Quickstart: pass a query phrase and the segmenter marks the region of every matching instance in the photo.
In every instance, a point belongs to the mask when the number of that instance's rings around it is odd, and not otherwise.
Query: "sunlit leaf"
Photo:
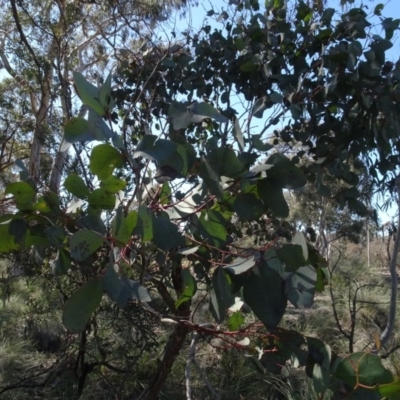
[[[183,303],[190,300],[195,294],[197,290],[197,285],[196,281],[188,268],[185,268],[181,270],[182,283],[183,287],[183,288],[182,292],[179,298],[175,303],[175,307],[177,308]]]
[[[64,184],[65,189],[75,196],[82,199],[86,198],[89,194],[90,192],[88,188],[81,177],[75,174],[71,174],[65,179]]]
[[[89,167],[92,173],[96,174],[99,178],[99,179],[103,180],[107,178],[111,175],[115,168],[119,168],[122,167],[123,163],[122,157],[119,151],[110,145],[106,144],[102,144],[93,148],[91,153]]]

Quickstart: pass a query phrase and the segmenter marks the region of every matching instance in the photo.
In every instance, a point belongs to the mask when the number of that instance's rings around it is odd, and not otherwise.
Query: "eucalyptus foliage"
[[[64,128],[65,143],[92,143],[86,170],[67,175],[60,195],[42,187],[27,174],[21,174],[21,181],[8,184],[5,192],[13,198],[14,211],[1,217],[1,253],[31,249],[43,262],[51,258],[54,274],[72,276],[84,270],[85,282],[65,300],[62,323],[70,333],[85,333],[96,323],[96,310],[102,300],[123,308],[133,301],[151,308],[154,292],[160,295],[167,306],[167,315],[158,315],[175,322],[176,327],[167,344],[157,371],[140,398],[155,398],[190,330],[217,335],[219,326],[227,326],[235,340],[229,344],[240,349],[264,368],[280,374],[290,367],[305,367],[317,392],[336,391],[345,384],[350,397],[368,392],[370,398],[400,399],[400,380],[383,366],[379,356],[365,351],[347,355],[336,355],[326,342],[278,327],[288,306],[311,307],[316,292],[323,291],[327,281],[326,261],[301,232],[286,231],[281,235],[275,228],[283,228],[290,211],[284,195],[287,190],[298,190],[314,182],[324,197],[331,197],[329,188],[323,185],[325,175],[345,183],[345,187],[334,196],[339,206],[366,217],[369,211],[360,199],[358,176],[351,168],[353,159],[363,157],[376,181],[388,180],[399,163],[399,94],[400,64],[393,64],[384,57],[400,21],[382,17],[383,37],[369,34],[370,23],[363,8],[354,8],[339,16],[330,8],[316,10],[299,0],[289,15],[282,0],[273,0],[261,7],[257,1],[231,2],[230,12],[244,15],[235,21],[226,11],[218,15],[218,29],[206,23],[198,34],[187,34],[185,43],[157,46],[122,61],[115,72],[96,87],[78,72],[72,77],[81,102],[89,109],[88,117],[70,117]],[[206,286],[214,328],[206,331],[188,318],[197,312],[191,302],[200,285]],[[250,334],[242,308],[235,308],[235,297],[240,297],[265,327],[258,335]],[[302,146],[293,158],[272,149],[270,134]],[[244,248],[236,241],[257,225],[257,242]],[[211,19],[216,12],[211,8],[207,14]],[[375,14],[380,15],[383,7],[376,7]],[[299,162],[305,154],[308,162]]]

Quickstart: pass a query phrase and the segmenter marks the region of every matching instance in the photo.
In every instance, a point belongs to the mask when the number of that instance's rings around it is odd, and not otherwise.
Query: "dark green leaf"
[[[257,118],[262,118],[263,116],[263,114],[267,107],[266,104],[266,98],[265,96],[261,98],[259,98],[254,104],[251,113],[251,115]]]
[[[47,228],[46,228],[44,232],[45,232],[46,236],[51,244],[58,247],[63,245],[63,243],[66,237],[66,233],[64,227],[58,225],[54,225]]]
[[[234,298],[231,291],[227,275],[225,273],[222,267],[218,267],[213,276],[212,283],[212,288],[210,292],[210,310],[213,316],[218,323],[221,323],[224,319],[226,315],[228,308],[234,304]]]
[[[63,275],[67,273],[71,266],[71,261],[68,254],[65,250],[59,248],[56,258],[52,263],[51,267],[54,275],[57,276]]]
[[[136,301],[146,302],[150,302],[152,300],[146,288],[137,282],[130,279],[124,276],[120,277],[122,285],[121,290],[118,298],[117,303],[120,308],[125,308],[129,300],[132,299]]]
[[[381,358],[379,356],[369,353],[361,352],[357,352],[344,357],[337,367],[333,374],[337,378],[341,380],[349,386],[353,388],[358,384],[371,387],[377,384],[388,384],[394,381],[392,373],[383,366]]]
[[[285,271],[288,272],[295,271],[299,268],[307,264],[306,260],[304,259],[302,247],[300,245],[292,244],[285,244],[280,248],[276,250],[277,254],[279,258],[285,265]]]
[[[224,196],[222,190],[220,183],[220,177],[204,157],[202,157],[200,166],[199,170],[199,174],[209,191],[220,199]]]
[[[85,215],[77,220],[77,224],[80,228],[87,229],[97,232],[102,233],[100,234],[105,235],[106,231],[106,226],[105,226],[103,221],[102,220],[99,216],[91,215]]]
[[[99,305],[101,301],[103,290],[103,281],[100,279],[96,279],[87,282],[69,297],[65,305],[62,318],[64,326],[72,333],[79,333],[84,331],[93,313]]]
[[[8,225],[8,234],[12,236],[13,236],[15,242],[20,244],[23,240],[28,230],[28,225],[26,221],[22,219],[18,218],[15,218],[10,221]]]
[[[114,302],[118,301],[122,288],[122,283],[113,266],[114,265],[109,265],[107,268],[105,273],[103,277],[103,281],[104,287],[111,300],[116,301]]]
[[[275,216],[280,217],[286,218],[289,214],[289,208],[284,196],[282,188],[280,183],[273,179],[266,178],[258,181],[257,186],[258,194],[259,196],[266,206],[266,210],[272,211]]]
[[[98,98],[99,102],[103,108],[103,109],[108,111],[108,112],[112,110],[114,103],[111,97],[111,90],[112,76],[111,72],[110,72],[107,77],[100,89],[98,93]]]
[[[159,248],[164,251],[168,251],[179,246],[185,246],[185,239],[179,231],[177,225],[176,225],[170,221],[167,215],[159,215],[153,219],[153,243]]]
[[[236,198],[233,204],[233,208],[237,214],[239,218],[245,221],[249,221],[258,219],[264,212],[264,203],[252,193],[240,193]]]
[[[299,168],[290,160],[284,155],[280,153],[276,153],[267,158],[266,164],[274,165],[267,173],[268,178],[274,179],[282,185],[282,187],[289,189],[293,189],[301,187],[305,185],[307,181],[306,176],[303,171]]]
[[[71,255],[74,259],[78,261],[82,261],[86,259],[90,255],[94,253],[103,243],[103,238],[98,234],[92,231],[88,230],[81,230],[73,234],[73,235],[70,239],[70,251]]]
[[[259,265],[248,277],[243,286],[243,296],[244,300],[250,307],[254,313],[269,330],[272,330],[276,328],[280,322],[287,306],[287,300],[285,294],[285,284],[283,280],[277,272],[265,265]]]

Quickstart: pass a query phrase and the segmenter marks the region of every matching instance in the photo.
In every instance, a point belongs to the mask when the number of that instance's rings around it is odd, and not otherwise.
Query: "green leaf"
[[[58,247],[62,246],[64,241],[66,237],[66,233],[64,228],[65,227],[57,225],[47,227],[44,232],[46,236],[51,244]]]
[[[293,244],[285,244],[280,248],[275,250],[280,260],[285,263],[285,271],[290,272],[295,271],[299,268],[308,264],[304,258],[303,253],[302,246]]]
[[[275,329],[280,322],[287,306],[287,301],[285,293],[285,284],[283,280],[277,272],[265,265],[259,265],[248,276],[243,286],[243,299],[250,307],[254,313],[269,330]]]
[[[236,118],[233,129],[234,136],[236,140],[238,143],[240,151],[243,152],[245,144],[244,143],[243,134],[240,125],[238,118],[237,120]]]
[[[305,236],[302,232],[297,232],[294,236],[292,240],[292,244],[296,244],[301,246],[303,254],[304,259],[307,260],[308,260],[308,247]]]
[[[323,392],[327,390],[329,386],[331,378],[331,370],[330,366],[331,362],[331,347],[320,340],[310,337],[306,337],[307,341],[309,352],[311,359],[311,364],[313,364],[313,368],[312,375],[314,387],[317,392]]]
[[[7,184],[5,194],[12,194],[17,207],[21,210],[32,209],[32,202],[36,195],[36,193],[32,186],[25,182],[14,182]]]
[[[107,178],[111,175],[115,168],[119,168],[122,167],[123,163],[122,157],[119,151],[110,145],[108,144],[102,144],[93,148],[91,153],[89,167],[91,172],[97,175],[101,181]]]
[[[196,281],[188,268],[185,268],[181,270],[181,275],[182,279],[183,287],[182,293],[179,298],[175,303],[175,307],[177,308],[183,303],[190,300],[195,294],[197,290],[197,285]]]
[[[179,231],[178,227],[173,223],[169,220],[168,215],[159,215],[153,219],[153,243],[159,248],[164,251],[168,251],[179,246],[185,246],[185,239]]]
[[[263,116],[263,114],[267,107],[266,102],[266,96],[259,98],[254,104],[252,108],[251,115],[257,118],[262,118]]]
[[[255,135],[251,135],[252,139],[252,143],[255,149],[259,151],[266,152],[270,150],[273,146],[269,143],[264,143],[261,139],[261,135],[257,134],[253,134]]]
[[[77,224],[80,228],[87,229],[97,232],[102,233],[100,234],[105,235],[106,231],[106,227],[103,221],[99,216],[93,215],[85,215],[77,220]]]
[[[232,294],[229,283],[228,278],[222,267],[218,267],[215,272],[213,276],[212,283],[212,288],[210,292],[210,310],[215,320],[219,323],[223,321],[226,315],[228,308],[234,304],[235,300]]]
[[[172,119],[172,123],[174,130],[177,130],[184,129],[190,125],[191,121],[191,117],[185,105],[181,103],[176,101],[172,101],[168,112],[168,117]]]
[[[254,267],[256,263],[254,256],[250,256],[249,258],[243,258],[239,257],[232,263],[224,267],[224,268],[235,275],[239,275],[248,271],[249,269]]]
[[[287,295],[288,299],[295,307],[308,308],[312,306],[316,289],[317,273],[313,267],[309,266],[302,266],[294,272],[285,275],[284,279],[286,280],[287,284]]]
[[[138,209],[138,222],[135,231],[137,234],[141,235],[142,241],[143,243],[150,242],[153,238],[154,234],[153,229],[153,213],[148,207],[144,205],[140,205]]]
[[[88,230],[80,230],[73,234],[73,235],[70,239],[70,251],[71,255],[74,259],[78,261],[82,261],[86,259],[90,255],[94,253],[103,243],[103,238],[98,234],[92,231]]]
[[[55,276],[59,276],[67,273],[71,266],[71,261],[68,254],[65,250],[61,249],[59,249],[55,260],[51,263],[52,270]]]
[[[257,220],[264,212],[264,203],[252,193],[240,193],[236,198],[233,204],[233,208],[237,214],[239,218],[245,221]]]
[[[118,298],[117,303],[120,308],[126,308],[127,302],[131,299],[138,301],[145,302],[149,302],[152,300],[146,288],[135,281],[131,280],[124,276],[120,277],[122,285],[121,290]]]
[[[65,125],[64,130],[64,140],[70,143],[91,141],[95,140],[95,137],[89,129],[88,121],[86,119],[79,117],[75,117],[70,119],[69,119]]]
[[[109,139],[113,138],[113,139],[117,137],[110,128],[102,117],[97,114],[93,109],[89,108],[88,117],[88,129],[93,138],[98,141],[106,141]]]
[[[111,226],[112,230],[112,234],[115,240],[116,240],[124,245],[128,244],[129,241],[132,235],[133,231],[137,224],[138,220],[138,214],[136,211],[132,211],[125,217],[122,207],[118,207],[114,218],[112,221]]]
[[[304,186],[306,184],[307,180],[306,176],[303,171],[299,168],[290,160],[284,155],[280,153],[276,153],[267,158],[266,164],[273,165],[273,168],[269,169],[267,173],[268,178],[274,179],[282,185],[282,187],[289,189],[293,189]]]
[[[218,175],[203,156],[201,158],[201,162],[199,170],[199,175],[203,180],[204,183],[211,193],[219,199],[223,198],[223,192],[220,183],[220,178]]]
[[[94,190],[92,193],[89,194],[88,198],[88,202],[90,206],[96,209],[111,210],[115,208],[116,200],[115,195],[102,188]]]
[[[333,374],[337,378],[352,388],[358,383],[362,385],[371,387],[377,384],[389,384],[394,382],[392,373],[383,366],[381,358],[379,356],[369,353],[357,352],[347,356],[338,364],[336,369]]]
[[[107,178],[101,181],[100,186],[102,188],[106,190],[107,192],[112,193],[117,193],[122,190],[125,189],[126,185],[126,181],[118,178],[112,175]]]
[[[216,121],[222,123],[226,123],[230,121],[224,116],[216,109],[209,103],[202,102],[200,103],[195,103],[186,108],[192,113],[192,121],[194,116],[195,117],[193,122],[199,122],[205,118],[210,118]],[[200,121],[197,120],[199,117]]]
[[[100,89],[98,93],[98,99],[100,103],[104,110],[106,110],[109,112],[113,109],[114,103],[114,102],[111,96],[111,92],[112,76],[111,72],[110,72],[107,77]]]
[[[0,253],[8,253],[14,250],[18,249],[18,244],[16,243],[13,235],[9,233],[10,222],[6,223],[1,223],[0,226],[0,238],[1,236],[0,245]]]
[[[245,323],[245,319],[241,311],[236,311],[229,317],[228,322],[228,329],[231,331],[235,331],[239,330],[241,326]]]
[[[109,265],[107,268],[105,273],[103,277],[103,281],[104,287],[111,300],[117,302],[119,298],[122,288],[122,283],[113,266],[114,265]]]
[[[227,233],[226,232],[226,224],[225,220],[221,214],[217,211],[211,210],[206,211],[204,210],[201,214],[198,225],[198,229],[200,233],[207,242],[212,245],[219,248],[223,248],[225,246]]]
[[[101,302],[103,290],[103,281],[100,279],[95,279],[87,282],[69,297],[64,307],[62,319],[64,326],[72,333],[79,333],[84,331],[93,313]]]
[[[392,383],[380,384],[378,387],[378,391],[381,397],[390,400],[399,400],[400,398],[400,378],[396,377]]]
[[[245,164],[241,161],[239,159],[233,149],[227,148],[215,148],[208,154],[207,160],[212,169],[216,172],[217,175],[236,179],[242,177],[247,171]]]
[[[81,177],[75,174],[71,174],[65,179],[64,184],[65,189],[75,196],[79,198],[83,199],[89,196],[90,192],[88,188]]]
[[[100,104],[99,99],[99,92],[98,88],[86,80],[81,73],[77,72],[73,72],[73,77],[75,84],[76,89],[81,100],[84,104],[92,108],[98,114],[101,116],[105,116],[105,108]]]
[[[21,243],[27,234],[29,225],[28,224],[25,220],[18,218],[14,218],[9,222],[8,227],[9,225],[8,233],[12,236],[13,236],[15,242],[17,243]]]
[[[168,182],[164,182],[162,186],[162,187],[159,198],[160,198],[160,203],[163,205],[169,204],[169,203],[171,199],[171,194],[172,194],[170,186]]]
[[[280,217],[286,218],[289,214],[289,208],[283,193],[280,183],[273,179],[266,178],[264,179],[258,180],[257,185],[258,194],[266,206],[266,210],[272,211],[275,216]]]

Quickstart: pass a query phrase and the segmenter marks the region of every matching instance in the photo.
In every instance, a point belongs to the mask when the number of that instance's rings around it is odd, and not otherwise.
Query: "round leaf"
[[[109,192],[102,188],[94,190],[92,193],[89,194],[88,198],[88,202],[91,207],[99,209],[110,210],[114,209],[116,201],[115,195]]]
[[[85,283],[82,287],[72,294],[65,304],[62,319],[64,326],[72,333],[79,333],[84,331],[93,313],[99,305],[101,301],[103,290],[103,281],[100,279],[96,279]]]
[[[247,278],[243,286],[243,297],[246,303],[250,306],[254,313],[269,330],[275,329],[281,320],[287,305],[287,300],[285,294],[285,290],[284,281],[276,271],[264,265],[254,269],[254,271]]]
[[[73,235],[70,239],[70,251],[71,255],[75,260],[80,261],[85,260],[88,256],[92,254],[101,246],[103,242],[103,238],[94,232],[89,230],[80,230]]]
[[[66,179],[64,183],[64,187],[67,188],[65,189],[75,196],[81,199],[87,198],[86,197],[90,194],[89,190],[81,177],[75,174],[70,174]]]
[[[68,120],[64,128],[64,139],[69,143],[73,143],[83,141],[81,142],[87,141],[91,141],[95,139],[93,135],[89,130],[88,122],[86,119],[79,117],[75,117]]]
[[[110,145],[106,144],[102,144],[93,148],[90,158],[90,162],[89,167],[92,173],[96,174],[99,178],[99,179],[103,180],[107,178],[111,175],[115,168],[122,167],[123,163],[122,157],[119,151]]]

